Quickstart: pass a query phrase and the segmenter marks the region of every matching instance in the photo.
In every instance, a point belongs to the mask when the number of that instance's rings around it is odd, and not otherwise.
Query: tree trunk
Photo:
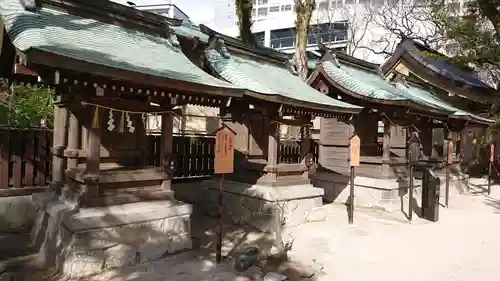
[[[306,50],[308,38],[309,30],[309,26],[312,14],[316,4],[314,0],[295,0],[295,8],[296,18],[295,25],[296,29],[295,44],[295,55],[294,55],[296,66],[297,71],[300,78],[305,81],[307,78],[308,71]]]
[[[236,0],[235,3],[236,13],[238,17],[238,23],[240,36],[242,41],[247,45],[254,46],[255,44],[255,40],[251,30],[252,23],[253,25],[251,12],[253,7],[252,0]]]

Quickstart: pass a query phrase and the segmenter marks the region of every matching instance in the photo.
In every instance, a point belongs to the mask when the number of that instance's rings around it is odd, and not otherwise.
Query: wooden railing
[[[214,174],[214,158],[215,136],[209,135],[190,136],[174,135],[173,142],[173,161],[174,179],[180,179],[195,178],[211,176]],[[146,164],[152,166],[160,166],[161,164],[160,154],[161,150],[160,137],[159,135],[149,135],[147,138],[147,147]]]
[[[0,127],[0,191],[0,196],[7,194],[11,195],[22,194],[21,189],[26,188],[32,189],[36,187],[47,186],[51,180],[51,160],[52,132],[45,129],[39,129],[21,130],[17,128]],[[12,191],[5,191],[12,188]]]
[[[51,169],[52,159],[51,155],[52,141],[52,131],[47,129],[40,129],[32,128],[28,130],[8,127],[0,127],[0,197],[27,194],[46,188],[51,183]],[[173,167],[175,180],[192,179],[212,176],[214,172],[214,157],[215,137],[211,135],[195,135],[191,136],[179,135],[174,135],[173,142]],[[161,135],[148,135],[146,148],[145,164],[151,166],[161,166]],[[280,163],[300,163],[300,142],[294,141],[280,141]],[[318,162],[318,144],[315,140],[311,144],[314,164]]]
[[[300,157],[300,150],[301,142],[293,140],[280,140],[279,157],[279,163],[285,163],[289,164],[294,163],[299,163],[301,158]],[[311,140],[311,146],[310,150],[312,151],[313,159],[313,163],[318,163],[319,148],[319,144],[317,140]]]

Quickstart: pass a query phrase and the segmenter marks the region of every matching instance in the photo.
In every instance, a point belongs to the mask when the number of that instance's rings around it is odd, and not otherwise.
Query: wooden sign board
[[[490,162],[494,162],[495,152],[495,144],[491,144],[490,147]]]
[[[215,154],[215,174],[226,174],[233,173],[234,165],[234,155],[235,139],[236,133],[226,126],[223,126],[216,131]]]
[[[352,136],[351,136],[349,140],[349,145],[350,153],[349,151],[350,166],[359,166],[360,162],[360,138],[356,134]]]
[[[448,140],[447,149],[447,162],[448,164],[452,164],[453,162],[453,148],[454,146],[452,141],[450,140]]]

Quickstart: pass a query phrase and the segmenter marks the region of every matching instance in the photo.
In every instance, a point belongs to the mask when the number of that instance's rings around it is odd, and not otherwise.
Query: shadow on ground
[[[224,228],[224,234],[222,251],[224,259],[221,265],[215,265],[215,256],[217,236],[217,219],[202,215],[195,212],[191,219],[191,224],[193,244],[193,251],[171,255],[166,255],[155,261],[138,264],[129,267],[109,270],[100,274],[80,280],[97,281],[97,280],[116,281],[170,280],[175,281],[202,280],[238,281],[251,280],[262,280],[263,275],[270,271],[279,272],[289,277],[289,280],[294,281],[304,280],[303,267],[290,262],[285,265],[275,259],[263,259],[273,245],[274,234],[264,233],[249,227],[237,226],[225,221]],[[69,280],[54,268],[43,267],[37,264],[36,254],[31,248],[26,251],[15,253],[6,253],[0,257],[0,281],[30,281],[34,280],[51,281],[58,281]],[[237,272],[234,268],[234,259],[251,246],[256,246],[260,248],[262,254],[251,270],[247,270],[243,272]],[[149,235],[156,235],[155,230],[151,229]],[[305,280],[317,280],[315,275]]]

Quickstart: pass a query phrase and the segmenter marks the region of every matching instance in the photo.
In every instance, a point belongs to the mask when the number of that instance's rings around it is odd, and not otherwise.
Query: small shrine
[[[2,74],[14,84],[17,70],[23,69],[37,76],[39,82],[56,89],[52,157],[52,182],[49,193],[32,195],[38,210],[32,236],[33,247],[39,249],[38,258],[42,264],[56,267],[69,277],[78,278],[98,273],[105,269],[128,266],[157,259],[166,254],[174,254],[192,248],[190,227],[191,205],[174,199],[172,188],[172,159],[173,117],[179,114],[178,107],[187,104],[215,107],[230,103],[230,99],[243,97],[244,89],[211,76],[195,65],[183,54],[175,34],[161,16],[143,12],[108,1],[33,1],[5,0],[0,2],[1,29],[3,34],[0,58]],[[146,162],[146,116],[161,116],[160,168],[148,166]]]
[[[193,62],[213,75],[247,90],[242,99],[233,99],[229,105],[220,106],[220,116],[224,124],[236,132],[234,173],[226,176],[225,185],[225,210],[235,223],[249,223],[260,229],[268,231],[270,214],[276,204],[287,204],[291,202],[298,206],[289,208],[294,212],[285,215],[292,220],[302,220],[312,208],[321,206],[323,191],[313,186],[309,178],[309,169],[306,162],[311,150],[310,134],[311,120],[320,116],[346,122],[361,111],[361,107],[325,95],[310,87],[297,77],[287,55],[269,48],[244,45],[239,39],[223,35],[205,26],[196,27],[178,23],[177,27],[180,43],[185,53]],[[300,161],[296,163],[280,163],[280,126],[292,126],[301,127]],[[216,214],[219,179],[204,181],[203,187],[177,194],[183,200],[200,204],[207,213]]]
[[[424,138],[432,138],[433,130],[446,128],[448,130],[457,132],[468,122],[485,126],[492,121],[467,112],[460,110],[435,95],[429,85],[407,81],[402,75],[388,79],[384,77],[378,66],[328,49],[322,45],[323,56],[308,81],[310,85],[328,95],[337,97],[344,101],[365,107],[363,111],[349,124],[343,124],[331,119],[322,118],[320,133],[320,169],[315,178],[315,185],[325,189],[325,199],[332,201],[336,200],[345,201],[348,195],[346,189],[348,179],[349,165],[339,154],[348,154],[347,139],[355,130],[361,140],[361,155],[360,164],[357,169],[355,183],[359,188],[357,193],[356,204],[363,206],[376,206],[391,210],[400,210],[401,191],[407,189],[408,165],[407,141],[410,132],[417,131]],[[422,161],[427,161],[443,165],[446,156],[443,135],[440,141],[422,143],[424,147]],[[379,134],[379,123],[383,124],[383,128]]]
[[[485,133],[486,125],[492,122],[486,118],[490,105],[497,102],[499,96],[497,91],[470,71],[460,69],[450,64],[442,54],[410,39],[404,39],[397,47],[393,55],[386,63],[381,66],[381,70],[385,77],[390,80],[399,77],[403,77],[414,84],[425,84],[432,89],[432,94],[456,109],[455,115],[464,117],[465,122],[461,124],[461,128],[456,128],[448,135],[456,144],[456,155],[460,154],[464,165],[467,166],[478,156],[472,152],[478,149],[474,143],[474,139],[478,140]],[[424,146],[424,154],[429,156],[432,150],[428,148],[433,141],[431,133],[421,135]],[[442,133],[447,139],[448,132]],[[453,162],[458,164],[458,158]]]

